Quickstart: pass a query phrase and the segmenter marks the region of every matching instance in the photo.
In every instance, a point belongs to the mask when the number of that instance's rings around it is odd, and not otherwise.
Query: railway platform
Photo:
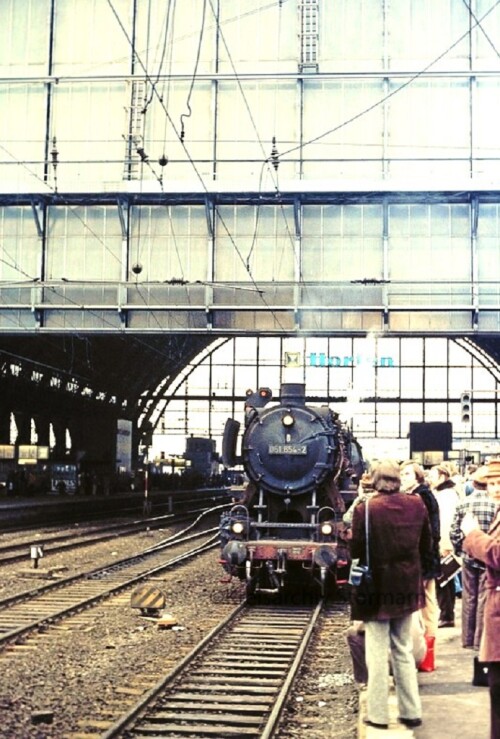
[[[4,491],[0,491],[0,531],[13,523],[21,525],[48,525],[53,521],[60,523],[73,520],[78,521],[86,517],[93,518],[106,515],[131,514],[136,516],[163,514],[176,511],[188,501],[199,498],[207,499],[221,494],[221,489],[203,489],[196,491],[163,491],[154,489],[145,496],[144,491],[118,491],[108,495],[95,496],[80,494],[69,494],[45,493],[31,496],[21,495],[7,495]]]
[[[422,703],[423,721],[422,725],[415,729],[409,729],[397,722],[398,712],[395,692],[391,689],[390,700],[390,724],[387,730],[368,727],[363,723],[366,713],[365,704],[366,692],[360,691],[360,701],[358,739],[411,739],[447,739],[454,736],[460,736],[469,739],[489,739],[489,713],[490,709],[489,692],[487,687],[477,687],[472,685],[473,668],[473,658],[478,652],[461,647],[461,628],[460,617],[461,603],[457,601],[455,611],[457,617],[455,627],[439,628],[436,643],[436,670],[430,673],[418,672],[418,679]]]
[[[124,507],[134,509],[140,512],[144,502],[143,494],[125,491],[108,496],[89,496],[78,494],[68,494],[62,495],[51,493],[45,493],[33,496],[19,495],[11,496],[1,492],[0,497],[0,517],[4,524],[14,521],[20,524],[46,525],[50,523],[53,516],[60,516],[67,515],[69,519],[73,514],[76,519],[89,513],[93,515],[99,512],[116,512]],[[160,496],[151,496],[151,500],[158,500]]]

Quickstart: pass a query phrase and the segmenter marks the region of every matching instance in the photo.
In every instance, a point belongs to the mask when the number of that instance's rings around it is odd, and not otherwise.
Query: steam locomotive
[[[221,518],[220,528],[221,546],[221,562],[226,572],[246,582],[248,596],[257,593],[278,594],[296,587],[313,586],[323,595],[335,588],[339,573],[348,563],[348,545],[341,537],[345,500],[355,497],[357,482],[364,469],[362,450],[348,429],[328,406],[312,407],[305,403],[305,384],[290,383],[282,385],[278,403],[270,405],[272,393],[268,387],[246,393],[244,429],[241,442],[241,457],[236,455],[240,423],[233,419],[228,419],[224,430],[222,460],[225,467],[242,464],[249,481],[242,495]]]

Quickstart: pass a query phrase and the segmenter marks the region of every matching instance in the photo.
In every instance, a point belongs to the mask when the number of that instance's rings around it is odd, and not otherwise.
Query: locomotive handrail
[[[229,515],[238,515],[239,508],[242,512],[244,516],[248,519],[249,519],[249,511],[247,507],[245,505],[241,504],[236,504],[236,505],[232,507],[229,511]]]
[[[298,441],[297,443],[304,443],[315,439],[321,436],[330,436],[331,434],[331,430],[322,429],[317,432],[313,434],[311,434]]]
[[[336,522],[337,519],[335,509],[331,506],[324,506],[319,509],[318,514],[318,522],[320,522],[320,519],[322,512],[326,511],[330,511],[332,515],[333,520]]]

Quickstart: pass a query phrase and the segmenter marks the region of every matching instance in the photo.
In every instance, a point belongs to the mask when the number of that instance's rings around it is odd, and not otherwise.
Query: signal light
[[[467,391],[462,393],[460,401],[461,403],[461,421],[464,423],[470,423],[471,419],[472,399],[472,393],[469,391]]]

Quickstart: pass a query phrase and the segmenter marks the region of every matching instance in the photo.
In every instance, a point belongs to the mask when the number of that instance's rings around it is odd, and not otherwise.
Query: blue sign
[[[393,357],[385,356],[379,358],[362,355],[350,356],[345,356],[327,355],[323,352],[311,352],[308,356],[309,366],[314,367],[354,367],[363,365],[363,364],[375,367],[395,367]]]

